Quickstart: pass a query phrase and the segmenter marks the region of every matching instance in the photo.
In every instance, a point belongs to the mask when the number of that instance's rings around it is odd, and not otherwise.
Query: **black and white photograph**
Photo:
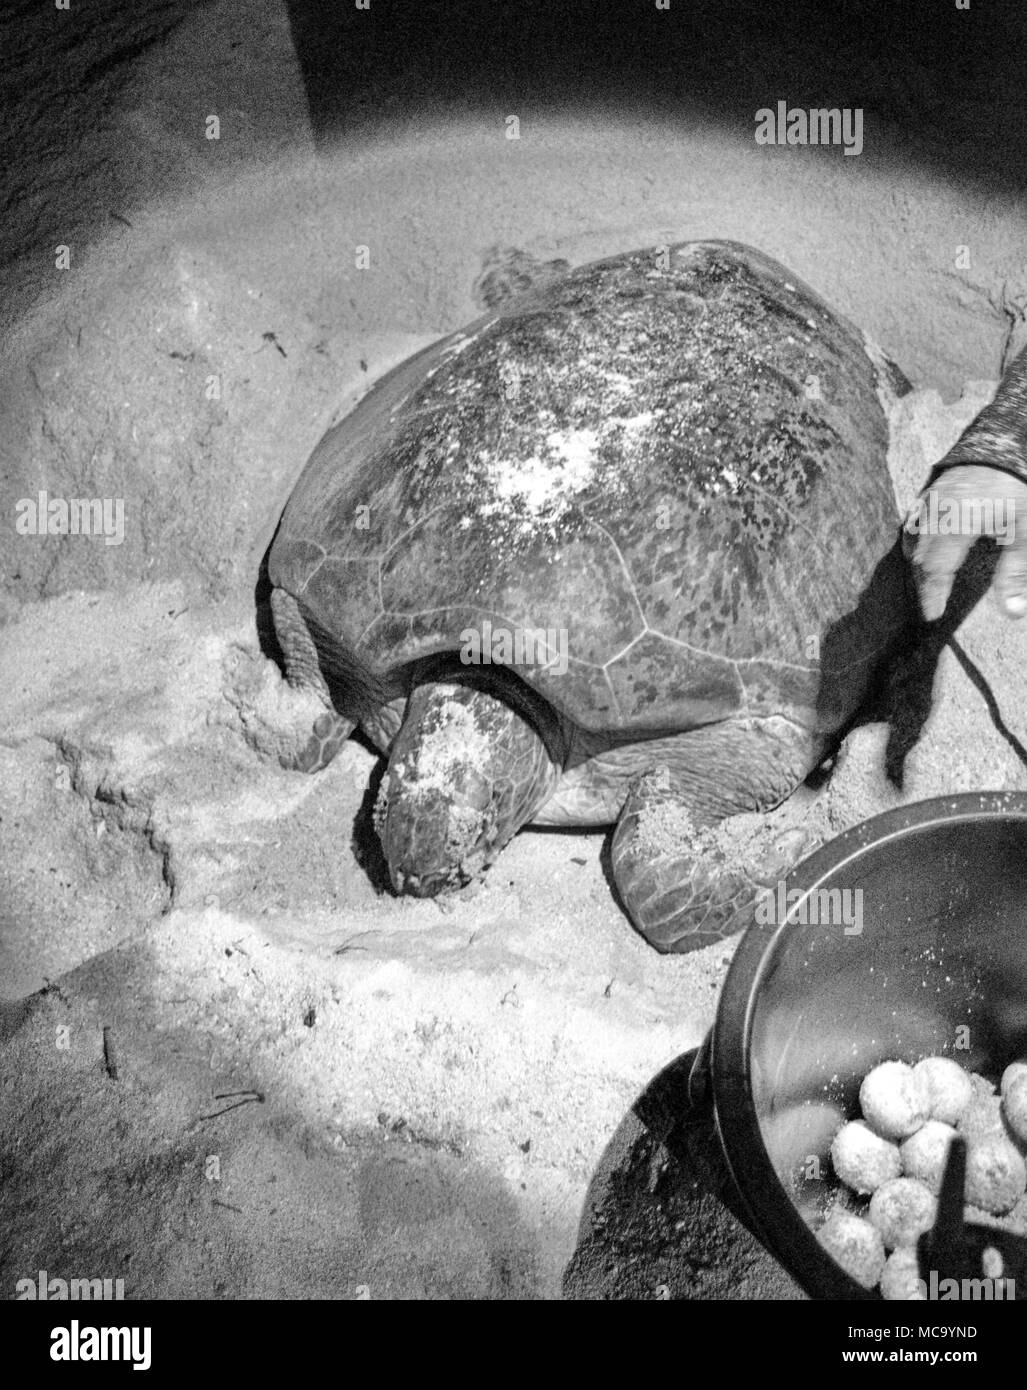
[[[1016,1350],[1027,1267],[1027,5],[1007,0],[7,0],[0,19],[0,1280],[9,1342],[31,1375],[68,1361],[180,1378],[197,1366],[260,1370],[262,1338],[318,1342],[329,1302],[676,1301],[718,1367],[769,1374],[794,1341],[811,1373],[854,1365],[971,1363],[995,1375]],[[228,1303],[241,1347],[196,1355]]]

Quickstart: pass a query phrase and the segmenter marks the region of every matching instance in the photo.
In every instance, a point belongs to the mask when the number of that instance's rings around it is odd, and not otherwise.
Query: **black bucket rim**
[[[745,1204],[757,1235],[810,1297],[822,1300],[881,1300],[878,1290],[868,1291],[843,1271],[821,1246],[780,1181],[765,1146],[751,1093],[749,1061],[754,1002],[764,969],[783,933],[793,930],[795,924],[786,920],[774,928],[754,923],[746,929],[736,949],[723,986],[712,1031],[710,1074],[715,1118],[721,1146],[736,1189]],[[918,801],[871,816],[817,848],[785,877],[786,889],[807,893],[845,866],[886,842],[918,833],[935,825],[986,819],[1027,821],[1027,792],[995,790],[957,793]]]

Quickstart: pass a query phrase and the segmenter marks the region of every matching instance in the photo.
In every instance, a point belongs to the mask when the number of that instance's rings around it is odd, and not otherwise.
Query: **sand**
[[[314,148],[283,10],[252,5],[210,7],[187,18],[104,93],[92,138],[107,162],[98,173],[84,145],[39,161],[16,195],[18,254],[8,249],[7,335],[0,370],[0,500],[6,529],[17,499],[48,495],[124,498],[124,538],[11,536],[3,549],[0,711],[0,1170],[0,1290],[27,1276],[124,1277],[128,1297],[797,1297],[797,1289],[720,1203],[723,1180],[706,1134],[689,1146],[650,1114],[653,1079],[703,1040],[734,944],[660,958],[632,930],[610,889],[602,834],[522,832],[482,883],[442,901],[399,900],[385,892],[368,816],[380,769],[355,741],[322,777],[283,772],[275,756],[311,713],[284,688],[255,599],[259,565],[289,492],[315,442],[389,366],[475,316],[475,284],[496,244],[575,264],[629,247],[700,236],[738,237],[778,256],[870,331],[918,386],[898,407],[891,470],[902,505],[992,391],[1012,329],[995,298],[1020,270],[1023,199],[968,206],[964,191],[881,148],[860,161],[761,156],[746,129],[539,112],[518,144],[494,121],[462,116]],[[826,835],[898,802],[961,789],[1025,787],[1027,625],[1003,624],[985,599],[940,656],[930,713],[898,791],[883,775],[887,727],[870,722],[850,735],[810,816]],[[224,105],[240,114],[231,138],[213,150],[186,117],[203,102],[199,57],[234,35],[260,53],[276,119],[262,123],[248,82]],[[73,248],[69,273],[27,255],[36,226]],[[948,268],[951,247],[972,239],[975,271],[961,278]]]

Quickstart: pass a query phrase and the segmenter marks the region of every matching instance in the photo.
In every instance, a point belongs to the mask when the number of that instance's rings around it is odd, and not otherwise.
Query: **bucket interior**
[[[831,1140],[844,1120],[858,1115],[858,1090],[863,1077],[881,1060],[945,1055],[996,1080],[1008,1062],[1027,1055],[1027,798],[997,795],[949,798],[877,817],[817,852],[787,882],[789,917],[751,928],[739,949],[721,1003],[714,1043],[714,1081],[718,1123],[732,1171],[771,1249],[809,1286],[827,1258],[811,1236],[836,1188],[829,1158]]]

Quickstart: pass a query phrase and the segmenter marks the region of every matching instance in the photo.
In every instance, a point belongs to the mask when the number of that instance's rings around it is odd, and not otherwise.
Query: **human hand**
[[[994,537],[1002,548],[993,584],[993,596],[1001,612],[1008,618],[1022,618],[1027,612],[1027,483],[1006,470],[985,465],[963,464],[947,468],[920,496],[904,522],[903,550],[912,563],[924,619],[932,622],[943,615],[956,574],[976,540],[983,535]]]

